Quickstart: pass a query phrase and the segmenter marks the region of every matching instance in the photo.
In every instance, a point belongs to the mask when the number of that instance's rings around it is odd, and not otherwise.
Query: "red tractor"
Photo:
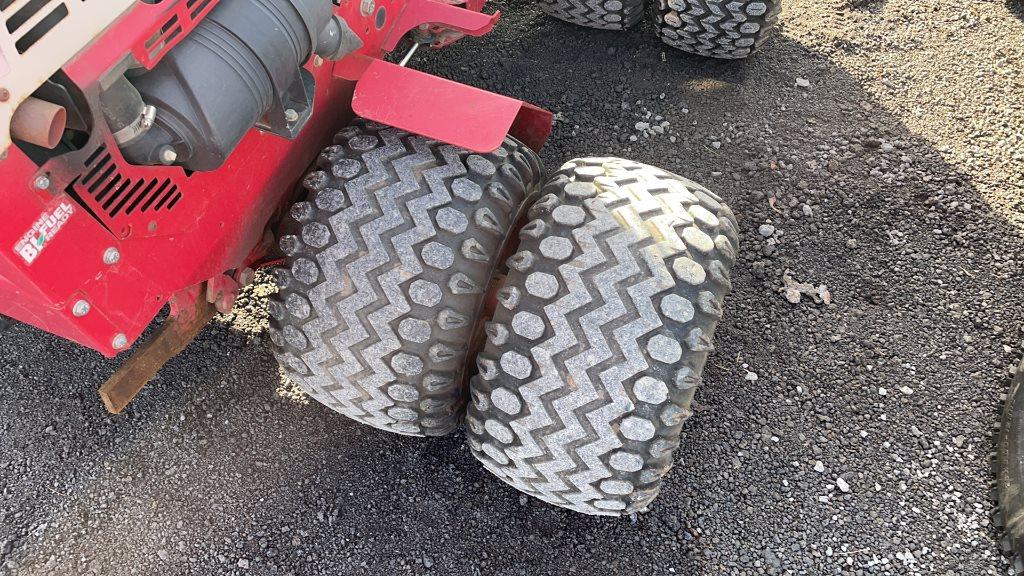
[[[0,313],[112,356],[128,351],[165,306],[170,315],[99,391],[109,410],[119,413],[164,363],[188,344],[217,311],[229,311],[237,293],[259,267],[273,267],[280,290],[269,302],[273,348],[286,375],[327,406],[353,419],[389,431],[414,435],[448,435],[464,421],[471,450],[495,475],[529,494],[585,513],[615,515],[641,510],[654,498],[669,467],[720,318],[738,245],[736,220],[721,199],[697,184],[650,166],[613,158],[573,159],[547,180],[537,154],[551,130],[551,114],[530,104],[424,74],[383,58],[402,44],[440,46],[491,30],[499,16],[480,13],[482,0],[102,0],[1,0],[0,13],[6,23],[0,46],[0,134],[3,220],[0,229]]]

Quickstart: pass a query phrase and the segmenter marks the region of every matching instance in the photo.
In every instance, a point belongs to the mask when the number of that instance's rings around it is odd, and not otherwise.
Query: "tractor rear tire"
[[[622,159],[595,158],[570,161],[542,190],[543,195],[529,211],[518,252],[508,260],[509,273],[497,295],[499,306],[486,329],[488,341],[478,360],[479,373],[472,381],[466,428],[471,450],[487,469],[512,486],[541,500],[586,514],[621,515],[643,510],[656,496],[669,469],[709,352],[726,294],[730,291],[729,273],[738,251],[738,227],[729,208],[704,187],[659,169]]]
[[[995,466],[999,503],[999,519],[1003,524],[1005,535],[1004,552],[1013,557],[1013,564],[1018,565],[1024,558],[1024,361],[1022,361],[1015,374],[1005,403],[998,440]]]
[[[292,207],[279,244],[287,256],[286,265],[277,269],[279,292],[270,301],[271,326],[269,333],[285,375],[321,403],[353,419],[377,428],[406,435],[432,436],[448,434],[460,424],[466,395],[463,383],[467,354],[491,277],[524,203],[537,189],[543,177],[539,158],[533,151],[509,136],[494,153],[479,154],[359,119],[336,135],[335,144],[321,153],[317,169],[304,180],[310,196]]]
[[[656,0],[656,28],[659,36],[666,44],[684,51],[708,57],[724,59],[742,59],[757,51],[774,32],[781,9],[781,0]]]
[[[644,8],[644,0],[539,0],[542,10],[552,16],[569,23],[591,28],[610,30],[621,30],[629,28],[639,22],[643,16]]]

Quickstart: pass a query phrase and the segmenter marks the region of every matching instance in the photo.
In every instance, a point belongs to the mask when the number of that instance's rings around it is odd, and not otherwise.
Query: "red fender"
[[[550,112],[515,99],[379,60],[373,60],[365,70],[356,86],[352,103],[353,111],[359,116],[477,152],[488,153],[500,147],[506,135],[511,134],[538,152],[551,134],[553,116]]]

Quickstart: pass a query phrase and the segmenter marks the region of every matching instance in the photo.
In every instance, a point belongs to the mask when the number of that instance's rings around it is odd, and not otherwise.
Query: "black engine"
[[[137,165],[179,165],[194,171],[209,171],[219,168],[245,135],[253,126],[290,138],[299,133],[311,113],[314,93],[311,76],[302,67],[313,55],[329,60],[338,59],[360,47],[362,42],[332,10],[332,3],[326,0],[222,0],[216,8],[151,70],[141,73],[131,70],[110,80],[101,97],[103,112],[127,160]]]

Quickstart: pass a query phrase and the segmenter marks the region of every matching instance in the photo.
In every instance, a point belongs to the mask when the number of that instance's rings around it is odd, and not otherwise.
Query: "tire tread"
[[[588,514],[617,515],[643,510],[654,499],[668,470],[705,363],[725,295],[729,291],[728,274],[739,246],[735,217],[721,200],[700,186],[659,169],[626,160],[590,157],[570,162],[542,189],[542,196],[532,208],[499,298],[500,305],[487,329],[489,340],[479,358],[479,373],[473,380],[466,424],[469,447],[486,468],[511,485],[544,501]],[[691,264],[674,273],[674,267],[688,257]]]
[[[569,23],[591,28],[610,30],[621,30],[630,28],[642,19],[644,8],[644,0],[538,0],[543,11],[552,16]]]
[[[479,154],[360,119],[337,134],[335,144],[321,153],[317,169],[304,180],[310,198],[293,206],[281,243],[288,265],[277,270],[279,293],[271,298],[271,340],[285,375],[325,405],[353,419],[384,430],[411,435],[444,435],[458,427],[464,403],[463,376],[470,338],[482,306],[482,296],[520,208],[542,179],[540,162],[535,153],[510,137],[491,154]]]
[[[666,44],[684,51],[708,57],[726,59],[742,59],[756,52],[774,32],[781,9],[781,0],[656,0],[655,12],[656,28],[659,36]]]

